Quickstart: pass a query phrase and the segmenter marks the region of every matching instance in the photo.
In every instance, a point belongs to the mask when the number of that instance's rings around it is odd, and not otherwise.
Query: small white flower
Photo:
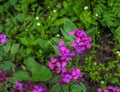
[[[40,26],[42,24],[38,23],[37,22],[37,26]]]
[[[120,54],[117,55],[120,57]]]
[[[95,16],[100,16],[97,14],[95,14]]]
[[[120,52],[118,51],[115,53],[120,54]]]
[[[101,84],[104,84],[104,81],[101,81]]]
[[[55,35],[58,37],[60,37],[60,34]]]
[[[56,10],[53,10],[53,12],[56,12]]]
[[[36,17],[36,20],[39,20],[39,17]]]
[[[87,10],[88,8],[88,6],[86,6],[85,5],[84,10]]]

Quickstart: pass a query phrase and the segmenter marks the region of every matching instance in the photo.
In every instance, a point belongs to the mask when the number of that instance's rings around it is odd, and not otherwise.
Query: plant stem
[[[76,55],[76,60],[75,67],[78,67],[79,63],[79,54]]]
[[[60,84],[61,92],[64,92],[62,84]]]

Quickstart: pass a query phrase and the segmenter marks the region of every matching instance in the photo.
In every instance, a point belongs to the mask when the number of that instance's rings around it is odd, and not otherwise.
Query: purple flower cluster
[[[32,92],[30,91],[35,92],[46,92],[46,89],[42,87],[36,86],[38,85],[32,85],[32,83],[33,82],[29,81],[25,84],[21,84],[23,83],[17,81],[15,84],[16,84],[15,89],[14,87],[13,92],[19,92],[17,91],[26,92],[30,92],[28,91]]]
[[[5,44],[6,44],[6,35],[4,34],[0,34],[0,43]]]
[[[61,59],[67,61],[75,55],[75,54],[74,50],[72,53],[70,50],[70,49],[65,46],[64,47],[64,42],[65,41],[61,40],[58,45],[57,47],[59,54],[61,57]]]
[[[75,48],[75,52],[78,54],[79,54],[83,53],[86,49],[90,49],[91,48],[91,44],[90,43],[92,40],[92,38],[87,36],[87,35],[84,30],[75,30],[69,33],[69,34],[73,36],[75,36],[76,40],[76,41],[71,43],[71,46]]]
[[[61,74],[61,78],[57,81],[61,84],[62,83],[70,83],[72,79],[78,80],[82,78],[83,75],[82,74],[80,70],[81,69],[76,69],[72,68],[70,73],[69,71],[63,72]]]
[[[86,50],[88,47],[88,49],[91,48],[90,41],[91,43],[92,38],[87,36],[87,34],[82,30],[75,30],[73,31],[68,34],[73,35],[76,37],[76,41],[71,43],[71,46],[75,48],[75,50],[73,51],[69,50],[71,49],[67,47],[63,44],[65,43],[62,39],[59,43],[57,47],[59,55],[58,57],[51,57],[51,59],[48,63],[48,65],[50,69],[55,71],[56,73],[60,74],[61,78],[57,81],[60,83],[70,83],[72,79],[77,80],[81,79],[83,75],[82,74],[80,70],[81,69],[75,69],[73,66],[72,68],[69,72],[66,67],[68,63],[68,59],[69,60],[75,56],[77,54],[79,54]]]
[[[108,86],[107,89],[103,90],[100,88],[97,89],[98,92],[120,92],[120,89],[118,89],[112,86]]]

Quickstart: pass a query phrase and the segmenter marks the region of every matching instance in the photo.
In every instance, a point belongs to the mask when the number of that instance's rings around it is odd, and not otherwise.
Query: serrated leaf
[[[46,67],[38,63],[33,59],[35,58],[29,57],[24,63],[28,69],[28,70],[32,72],[32,81],[45,81],[50,79],[52,75],[51,71]]]

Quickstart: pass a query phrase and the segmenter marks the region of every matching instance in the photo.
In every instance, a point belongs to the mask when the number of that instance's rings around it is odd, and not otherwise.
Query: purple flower
[[[25,84],[21,84],[23,83],[17,81],[15,84],[16,84],[16,86],[13,90],[12,92],[16,92],[20,91],[23,92],[27,92],[32,91],[33,88],[32,83],[33,82],[29,81]]]
[[[61,56],[62,61],[63,60],[66,60],[67,61],[75,55],[75,52],[71,52],[70,49],[65,46],[64,45],[64,41],[62,41],[64,40],[60,41],[57,47],[58,51]]]
[[[35,85],[33,90],[31,91],[34,92],[46,92],[46,89],[42,87],[37,86]]]
[[[22,83],[17,81],[15,84],[16,84],[18,90],[21,91],[23,90],[22,84],[23,85]]]
[[[112,92],[120,92],[120,90],[119,90],[116,88],[112,86],[108,86],[107,89],[112,90]]]
[[[59,80],[58,78],[58,83],[61,84],[63,84],[64,83],[62,78],[60,78]]]
[[[0,43],[5,44],[6,44],[6,35],[4,34],[0,34]]]
[[[49,62],[48,63],[48,67],[52,70],[56,69],[55,68],[53,63]]]
[[[57,66],[56,71],[58,73],[62,72],[66,72],[67,71],[65,67],[67,64],[67,62],[57,62],[56,65]]]
[[[97,92],[110,92],[107,90],[102,90],[100,87],[99,89],[98,87]]]
[[[113,92],[120,92],[120,90],[112,86],[108,86],[106,90],[102,90],[101,88],[96,89],[99,91],[97,92],[110,92],[108,91]]]
[[[70,74],[65,74],[63,77],[63,82],[66,83],[70,83],[72,79],[72,75]]]
[[[51,57],[51,61],[49,62],[54,63],[58,62],[57,61],[57,59],[53,57]]]
[[[71,35],[75,35],[76,39],[76,41],[71,43],[71,47],[72,45],[74,47],[77,54],[80,54],[84,52],[86,48],[87,49],[90,49],[91,48],[91,44],[90,43],[92,40],[92,38],[87,36],[87,34],[82,30],[75,30],[69,33]]]
[[[75,80],[79,78],[82,78],[82,74],[80,70],[81,69],[76,69],[72,68],[72,72],[71,73],[73,77]]]
[[[80,30],[76,29],[78,30],[74,30],[71,32],[69,32],[70,35],[78,37],[86,37],[87,36],[84,30]]]
[[[58,59],[53,57],[52,56],[50,62],[48,62],[48,65],[51,70],[54,70],[55,68],[55,66],[54,66]]]
[[[112,87],[113,86],[108,86],[107,89],[109,89],[113,91],[114,92],[116,92],[116,88]]]

